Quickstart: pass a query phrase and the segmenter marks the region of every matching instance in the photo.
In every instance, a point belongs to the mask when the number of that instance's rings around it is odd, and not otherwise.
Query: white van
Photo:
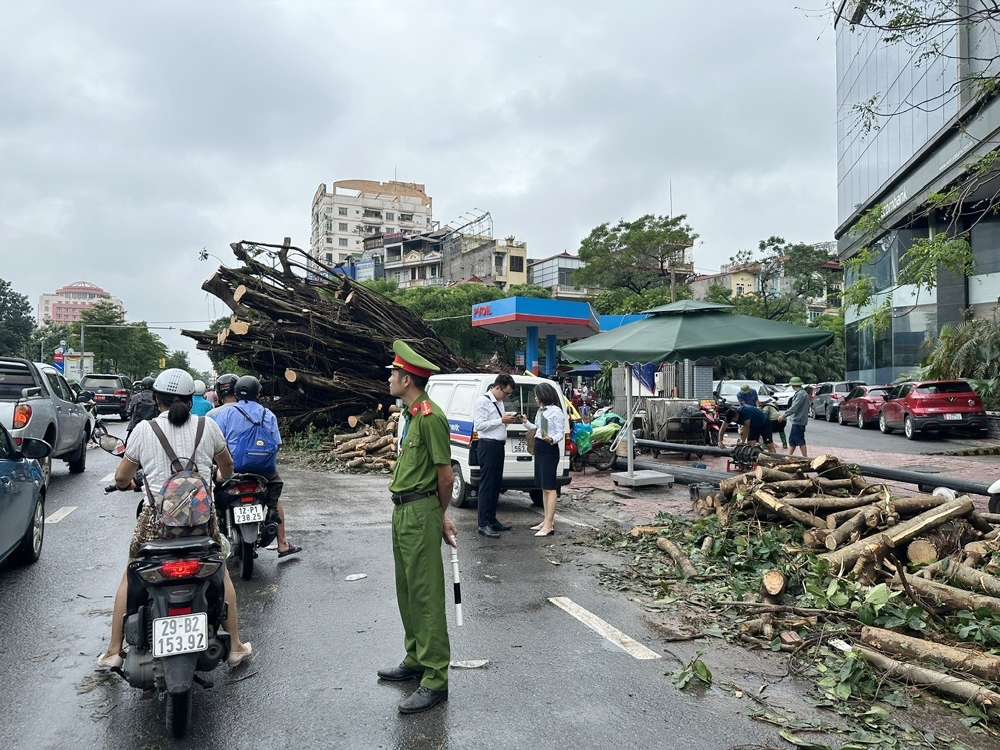
[[[496,374],[450,374],[430,376],[426,390],[430,399],[444,410],[450,424],[451,454],[455,478],[451,504],[457,507],[466,507],[473,504],[475,488],[479,485],[480,471],[479,466],[471,466],[469,460],[470,446],[473,436],[473,412],[476,399],[486,393],[495,380]],[[528,452],[525,437],[528,428],[519,423],[508,425],[502,490],[515,489],[527,492],[535,506],[542,507],[542,491],[535,486],[533,456]],[[537,407],[534,397],[534,387],[543,379],[514,374],[515,390],[504,402],[504,411],[524,414],[534,422]],[[556,476],[561,487],[570,484],[568,438],[560,445],[560,461]]]

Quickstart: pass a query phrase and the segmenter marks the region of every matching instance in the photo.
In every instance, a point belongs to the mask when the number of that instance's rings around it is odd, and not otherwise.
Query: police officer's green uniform
[[[436,464],[450,465],[451,457],[449,424],[442,410],[422,392],[406,413],[399,454],[389,487],[395,501],[392,518],[392,533],[397,599],[404,630],[405,664],[411,668],[424,670],[421,685],[435,691],[447,691],[450,647],[447,629],[444,574],[441,550],[444,511],[438,496]],[[437,367],[413,351],[405,343],[396,341],[393,348],[397,356],[394,365],[403,369],[410,365],[431,372],[440,371]]]

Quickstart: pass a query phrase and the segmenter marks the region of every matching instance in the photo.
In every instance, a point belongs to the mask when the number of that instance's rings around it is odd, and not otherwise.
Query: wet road
[[[502,501],[501,516],[518,527],[499,542],[476,536],[474,509],[452,511],[459,525],[465,626],[450,628],[453,660],[489,660],[485,669],[452,669],[449,703],[424,715],[401,716],[395,706],[415,685],[377,684],[374,670],[400,662],[403,640],[394,598],[386,478],[319,473],[282,465],[290,540],[306,548],[302,555],[278,561],[274,552],[262,551],[252,582],[237,581],[242,636],[255,645],[254,661],[234,671],[224,667],[209,675],[215,687],[196,690],[193,730],[185,741],[174,741],[165,733],[162,705],[94,666],[108,639],[112,596],[123,569],[138,495],[101,491],[117,461],[92,449],[86,474],[72,476],[57,462],[45,513],[75,507],[47,529],[41,560],[32,567],[0,569],[0,652],[4,669],[0,685],[0,748],[106,747],[111,748],[213,747],[240,748],[504,748],[659,747],[716,750],[749,743],[778,744],[774,729],[741,715],[742,705],[722,690],[678,692],[668,676],[677,666],[642,611],[623,595],[599,586],[596,573],[612,561],[606,553],[573,541],[599,520],[583,514],[559,517],[557,536],[538,540],[526,528],[541,518],[526,497],[514,494]],[[550,602],[549,597],[566,597],[664,658],[638,659]],[[368,577],[351,583],[344,578],[357,572]]]

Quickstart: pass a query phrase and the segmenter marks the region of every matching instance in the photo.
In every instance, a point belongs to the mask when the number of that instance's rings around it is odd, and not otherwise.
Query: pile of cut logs
[[[388,415],[383,417],[381,408],[375,410],[375,414],[358,415],[350,416],[347,421],[349,426],[354,431],[336,435],[333,441],[323,443],[322,448],[331,452],[336,460],[350,469],[391,471],[394,467],[397,453],[395,440],[401,409],[396,405],[391,405],[388,411]]]
[[[805,548],[829,563],[830,575],[869,587],[884,583],[936,617],[946,612],[986,610],[1000,614],[1000,554],[996,555],[1000,533],[1000,515],[978,510],[970,497],[949,493],[896,496],[883,484],[870,484],[833,456],[797,459],[761,454],[755,470],[722,481],[719,492],[696,501],[695,509],[701,516],[716,514],[724,526],[739,517],[753,517],[760,521],[791,522],[803,525]],[[976,703],[995,718],[1000,716],[1000,692],[994,691],[1000,675],[1000,658],[980,651],[972,644],[965,648],[866,626],[854,648],[871,664],[891,676],[929,687],[951,700]],[[793,630],[816,624],[815,612],[779,605],[787,583],[781,570],[769,570],[762,576],[760,603],[729,602],[755,612],[739,626],[742,634],[770,639],[778,633],[789,649],[802,641]],[[679,546],[662,537],[656,541],[686,576],[698,573]],[[971,676],[989,680],[993,685],[983,685],[965,678]],[[916,572],[907,573],[908,563],[925,565]],[[928,663],[944,667],[963,676],[928,667]],[[655,527],[638,527],[639,533],[650,533]]]
[[[197,341],[197,348],[237,359],[239,365],[260,376],[271,407],[286,430],[296,431],[310,425],[324,426],[343,425],[349,416],[392,404],[384,368],[392,359],[392,341],[403,339],[446,372],[475,372],[482,369],[474,363],[456,356],[438,334],[412,311],[355,282],[287,243],[282,245],[242,242],[230,246],[242,266],[238,268],[221,267],[201,287],[220,299],[233,311],[228,326],[219,332],[182,330],[183,334]]]

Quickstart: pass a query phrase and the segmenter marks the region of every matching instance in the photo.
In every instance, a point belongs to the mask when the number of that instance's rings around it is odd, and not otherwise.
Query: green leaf
[[[841,682],[836,685],[835,692],[836,696],[842,700],[846,700],[850,698],[852,694],[852,687],[850,683],[845,682]]]
[[[871,588],[865,597],[865,604],[870,605],[876,612],[886,605],[892,597],[891,593],[884,583]]]
[[[712,674],[710,670],[704,662],[699,660],[694,663],[695,670],[700,680],[706,684],[711,685],[712,683]]]

